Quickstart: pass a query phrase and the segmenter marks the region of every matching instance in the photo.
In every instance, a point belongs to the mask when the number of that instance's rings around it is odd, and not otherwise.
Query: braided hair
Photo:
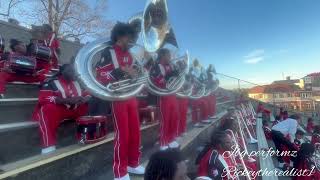
[[[171,149],[163,151],[159,151],[153,154],[150,159],[145,172],[144,176],[144,180],[164,180],[162,179],[169,180],[173,180],[176,172],[178,168],[178,163],[182,162],[183,160],[180,151],[172,149]]]
[[[302,163],[313,154],[314,154],[315,150],[315,146],[313,144],[309,143],[303,143],[301,146],[301,147],[298,152],[296,157],[294,159],[294,168],[299,168],[299,165]]]
[[[218,130],[212,132],[210,139],[210,142],[207,143],[204,148],[199,154],[196,159],[196,164],[199,164],[201,160],[205,155],[211,148],[219,148],[221,144],[223,144],[225,140],[226,136],[227,138],[228,133],[222,130]]]

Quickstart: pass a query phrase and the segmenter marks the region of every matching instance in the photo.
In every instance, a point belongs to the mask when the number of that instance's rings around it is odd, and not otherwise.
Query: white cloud
[[[253,58],[259,56],[261,56],[265,54],[265,50],[263,49],[257,49],[255,50],[254,50],[249,53],[247,53],[249,54],[243,57],[245,58]]]
[[[260,57],[255,57],[248,59],[247,58],[244,62],[248,64],[255,64],[259,63],[259,62],[264,60],[264,57],[262,56]]]
[[[245,56],[244,57],[244,63],[251,64],[256,64],[264,60],[265,58],[265,50],[263,49],[258,49],[254,50],[250,52]]]

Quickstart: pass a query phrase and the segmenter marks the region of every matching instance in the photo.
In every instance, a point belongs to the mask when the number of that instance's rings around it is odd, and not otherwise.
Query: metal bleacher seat
[[[269,146],[263,130],[262,125],[262,120],[261,116],[258,115],[258,117],[256,120],[256,132],[258,143],[258,151],[268,150],[269,148]],[[272,157],[268,156],[267,157],[259,156],[260,168],[262,170],[270,170],[268,171],[275,169],[274,163]],[[262,180],[278,180],[278,177],[276,176],[262,176]]]

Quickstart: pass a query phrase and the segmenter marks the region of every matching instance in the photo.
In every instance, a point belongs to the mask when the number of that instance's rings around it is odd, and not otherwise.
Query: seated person
[[[196,164],[200,166],[198,166],[198,179],[236,179],[235,171],[238,170],[242,171],[244,168],[243,166],[233,161],[232,147],[234,143],[232,139],[231,135],[224,131],[216,130],[211,135],[210,141],[200,153],[196,159]]]
[[[320,125],[316,125],[314,128],[313,134],[312,135],[311,142],[312,144],[319,143],[320,143]]]
[[[294,167],[296,170],[297,171],[302,171],[306,170],[304,175],[300,176],[297,176],[293,177],[293,180],[316,180],[320,179],[320,174],[316,167],[315,169],[314,167],[315,167],[314,161],[313,163],[312,157],[315,152],[315,148],[313,144],[307,143],[303,143],[301,146],[300,150],[298,151],[297,155],[294,159]]]
[[[303,136],[304,138],[304,132],[298,129],[295,135],[294,143],[296,150],[299,150],[302,143],[304,143]],[[283,159],[286,165],[286,167],[292,167],[293,165],[292,157],[290,155],[288,156],[283,156]],[[282,150],[288,152],[290,151],[288,147],[286,145],[282,145]],[[286,137],[289,141],[290,139],[289,135],[288,134]]]
[[[307,132],[310,133],[312,133],[314,128],[314,123],[312,118],[308,118],[307,128]]]
[[[196,164],[200,166],[198,166],[198,179],[209,179],[207,178],[216,179],[226,179],[235,178],[234,173],[235,172],[231,172],[231,167],[235,167],[236,165],[231,159],[228,152],[231,152],[233,143],[232,138],[226,131],[217,130],[211,134],[210,141],[200,153],[196,159]]]
[[[190,180],[187,175],[187,166],[185,162],[181,156],[181,153],[177,150],[171,149],[170,149],[163,151],[159,151],[155,153],[151,156],[144,175],[144,180]]]
[[[291,151],[295,151],[298,149],[297,148],[294,143],[294,141],[295,135],[297,131],[298,125],[301,119],[298,115],[294,118],[296,119],[288,118],[280,122],[274,126],[272,128],[271,135],[272,133],[272,138],[274,142],[276,149],[280,151],[281,154],[284,150],[283,148],[284,146],[288,148],[290,152]],[[279,156],[277,156],[280,168],[284,168],[285,164],[283,157]]]
[[[301,130],[298,129],[296,133],[295,139],[294,142],[296,146],[300,149],[302,143],[303,145],[304,142],[304,137],[305,133]]]
[[[82,116],[87,115],[87,102],[90,98],[89,94],[82,90],[79,84],[76,80],[75,73],[72,64],[66,64],[61,67],[60,73],[55,77],[49,80],[42,85],[39,95],[39,101],[37,106],[33,115],[33,119],[39,122],[41,139],[43,148],[42,151],[43,154],[48,153],[55,150],[57,129],[60,123],[65,119],[76,119]]]
[[[272,138],[271,132],[271,128],[270,128],[267,120],[263,120],[262,125],[263,123],[263,128],[266,139],[271,140]]]
[[[247,148],[247,143],[245,137],[243,139],[239,130],[240,129],[238,124],[236,120],[232,117],[229,117],[224,120],[218,128],[218,129],[222,131],[231,130],[234,134],[236,138],[236,140],[241,152],[245,151]],[[247,167],[253,170],[257,170],[257,166],[255,157],[244,156],[243,159]],[[239,155],[238,157],[237,155],[236,160],[239,164],[240,162]],[[244,132],[243,135],[245,136]]]
[[[5,89],[6,84],[9,82],[19,81],[27,83],[30,83],[41,82],[45,80],[45,75],[42,73],[40,73],[40,70],[36,72],[33,74],[21,73],[17,72],[13,72],[9,69],[8,68],[4,68],[0,73],[0,94],[3,98],[4,97]],[[27,56],[27,52],[26,45],[22,42],[18,40],[14,39],[10,39],[10,47],[11,51],[6,58],[8,59],[9,57],[13,55],[18,56]]]

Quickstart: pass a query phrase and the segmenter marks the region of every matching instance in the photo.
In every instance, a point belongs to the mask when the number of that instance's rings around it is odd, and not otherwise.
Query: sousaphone
[[[103,85],[96,80],[95,73],[95,65],[96,63],[95,56],[110,45],[110,38],[103,38],[105,39],[100,39],[87,44],[82,48],[80,50],[75,59],[75,66],[76,74],[79,80],[86,89],[95,96],[101,99],[112,101],[115,100],[124,100],[137,95],[144,87],[148,79],[148,74],[142,66],[140,56],[136,56],[135,52],[132,52],[134,58],[138,57],[135,66],[139,73],[138,77],[123,80],[111,83],[106,86]],[[139,36],[144,45],[139,45],[143,47],[145,51],[152,53],[156,52],[162,45],[169,31],[168,14],[167,4],[165,0],[149,0],[146,4],[143,16],[138,18],[138,24],[137,29],[142,31],[137,32],[137,40]],[[132,50],[133,48],[138,46],[137,44],[133,44]]]

